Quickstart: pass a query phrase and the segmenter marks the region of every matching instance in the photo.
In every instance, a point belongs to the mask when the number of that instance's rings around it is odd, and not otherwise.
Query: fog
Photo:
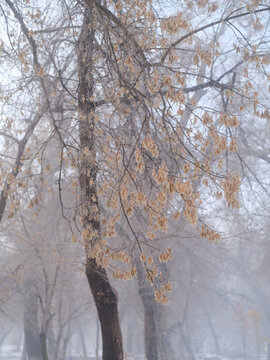
[[[270,217],[270,129],[269,94],[270,90],[269,5],[249,0],[239,1],[138,1],[0,0],[0,324],[0,359],[45,360],[207,360],[270,360]]]

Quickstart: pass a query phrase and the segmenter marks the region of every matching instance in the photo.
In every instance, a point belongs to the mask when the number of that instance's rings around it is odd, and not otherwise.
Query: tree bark
[[[144,333],[145,351],[145,355],[147,360],[171,360],[175,359],[172,347],[171,346],[166,331],[166,315],[164,305],[158,304],[154,299],[154,293],[150,283],[148,283],[144,277],[143,273],[142,264],[138,261],[136,266],[138,270],[139,296],[141,297],[144,309]],[[164,276],[168,276],[168,270],[164,264],[163,268],[163,272]]]
[[[86,271],[88,280],[96,305],[101,326],[101,330],[103,343],[103,360],[123,360],[122,341],[122,336],[119,323],[119,316],[117,306],[117,296],[109,281],[105,270],[99,267],[95,260],[88,257],[87,260],[87,269]]]
[[[80,159],[79,179],[81,192],[81,213],[83,228],[83,235],[86,252],[86,274],[94,299],[96,305],[101,326],[103,345],[103,360],[123,360],[122,340],[117,303],[117,294],[111,285],[105,269],[99,265],[96,258],[92,256],[91,252],[94,245],[100,241],[100,211],[98,202],[97,185],[97,171],[95,141],[95,106],[92,100],[94,84],[93,74],[94,36],[95,32],[94,25],[94,13],[91,4],[85,6],[84,19],[79,41],[78,52],[79,86],[78,100],[79,114],[79,125],[80,147],[81,152]]]
[[[142,266],[138,260],[137,264],[138,276],[139,290],[139,294],[142,300],[144,311],[144,332],[145,352],[145,356],[147,360],[158,360],[158,341],[156,321],[155,311],[154,296],[152,289],[150,285],[146,283],[146,279],[144,278]]]
[[[41,333],[40,336],[41,344],[42,356],[43,360],[49,360],[47,348],[47,338],[45,333]]]
[[[144,314],[145,318],[144,321],[145,343],[145,351],[146,359],[149,360],[158,360],[158,349],[157,338],[156,329],[155,316],[154,307],[152,303],[153,301],[153,294],[144,294],[142,296],[144,307]]]
[[[49,357],[53,359],[56,359],[55,355],[56,353],[56,342],[54,336],[53,330],[51,326],[50,326],[47,333],[48,345],[48,349]]]
[[[29,360],[42,360],[42,352],[41,345],[40,332],[38,324],[38,299],[34,289],[31,280],[26,280],[24,287],[25,294],[24,303],[24,319],[23,317],[24,322],[25,342],[27,355]]]

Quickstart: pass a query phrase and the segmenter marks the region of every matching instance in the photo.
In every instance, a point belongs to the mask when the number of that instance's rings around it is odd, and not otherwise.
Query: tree
[[[111,285],[107,270],[114,266],[113,277],[129,279],[138,274],[134,260],[140,258],[145,276],[154,288],[156,301],[166,305],[172,285],[159,271],[158,262],[164,263],[172,258],[172,249],[162,245],[159,239],[168,229],[168,218],[179,219],[181,209],[183,217],[205,238],[216,242],[221,236],[204,217],[203,204],[215,203],[216,198],[224,197],[229,206],[233,208],[239,205],[236,194],[240,186],[240,177],[235,173],[230,173],[229,155],[238,149],[235,137],[239,120],[251,112],[256,117],[269,117],[265,100],[258,87],[253,88],[248,73],[252,71],[267,82],[268,44],[264,31],[270,7],[253,1],[239,8],[235,2],[216,3],[183,1],[178,13],[164,12],[159,2],[85,0],[77,3],[66,1],[36,8],[27,0],[23,3],[5,0],[1,10],[6,27],[2,50],[3,69],[11,69],[15,62],[16,70],[10,73],[15,85],[5,82],[2,86],[2,128],[4,161],[2,167],[6,174],[2,180],[1,215],[5,209],[9,197],[9,216],[13,217],[19,206],[23,188],[29,189],[30,204],[35,204],[36,198],[32,190],[36,185],[44,198],[50,186],[44,179],[44,172],[51,172],[44,155],[49,148],[57,152],[54,186],[58,187],[62,213],[69,222],[74,242],[80,233],[86,256],[86,274],[97,307],[102,331],[104,359],[123,359],[122,339],[117,308],[117,294]],[[63,193],[63,186],[74,192],[73,213],[68,212]],[[27,114],[20,125],[20,111]],[[9,159],[16,150],[16,160]],[[31,149],[26,147],[31,137]]]

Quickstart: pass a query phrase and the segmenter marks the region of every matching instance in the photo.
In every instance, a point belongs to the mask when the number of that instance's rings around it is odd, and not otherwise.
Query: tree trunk
[[[145,351],[146,359],[149,360],[158,360],[158,349],[157,338],[156,329],[155,316],[154,307],[152,303],[153,301],[153,294],[142,294],[142,296],[144,307],[144,324],[145,346]]]
[[[24,341],[23,350],[21,360],[27,360],[26,346],[25,339]]]
[[[133,354],[133,346],[134,330],[134,322],[131,320],[130,319],[128,324],[127,331],[127,343],[126,350],[129,355]]]
[[[140,287],[139,292],[143,303],[144,311],[144,331],[145,351],[145,355],[147,360],[171,360],[175,358],[168,338],[166,332],[166,316],[164,306],[159,304],[155,302],[154,297],[153,291],[149,284],[145,284],[145,287]]]
[[[141,297],[144,309],[144,331],[145,351],[145,355],[147,360],[173,360],[174,358],[173,350],[170,344],[169,339],[166,333],[166,316],[165,309],[164,305],[158,304],[154,299],[154,295],[152,287],[149,283],[144,277],[141,261],[138,261],[136,266],[138,270],[139,296]],[[162,267],[164,276],[168,276],[168,270],[164,263],[163,269]]]
[[[79,330],[79,334],[81,342],[83,352],[83,356],[86,360],[87,356],[87,351],[86,347],[85,340],[82,328],[81,329],[81,325],[79,325],[78,330]]]
[[[49,360],[47,348],[47,338],[45,333],[41,333],[40,336],[41,343],[42,355],[43,360]]]
[[[41,345],[40,332],[38,324],[38,299],[32,284],[32,280],[26,280],[24,286],[25,295],[24,300],[24,326],[25,338],[26,350],[29,360],[42,360],[42,352]]]
[[[206,307],[205,307],[204,304],[201,305],[206,317],[210,330],[214,342],[215,348],[215,352],[219,355],[221,355],[221,349],[220,349],[218,336],[215,329],[212,319],[211,314]]]
[[[147,360],[158,360],[158,342],[156,322],[155,309],[156,304],[154,304],[154,295],[150,284],[146,283],[146,279],[144,278],[142,266],[139,260],[137,263],[138,274],[139,294],[141,297],[143,305],[144,311],[144,332],[145,352],[145,356]]]
[[[196,360],[196,358],[192,349],[191,343],[189,339],[186,335],[183,328],[183,325],[180,324],[179,327],[180,333],[184,347],[185,347],[186,351],[189,356],[190,360]]]
[[[47,333],[48,345],[48,349],[49,357],[55,360],[57,358],[55,357],[56,351],[56,342],[54,336],[53,330],[51,326],[50,326]]]
[[[87,260],[87,276],[95,302],[97,308],[101,329],[103,344],[103,360],[123,360],[122,345],[122,336],[119,324],[119,316],[117,306],[117,296],[115,290],[112,288],[105,271],[97,265],[95,260],[88,257]]]
[[[80,169],[81,209],[81,213],[83,228],[83,236],[86,252],[86,274],[94,299],[96,305],[101,326],[103,345],[103,360],[123,360],[122,340],[117,303],[117,296],[116,291],[112,288],[105,269],[98,264],[96,258],[91,256],[92,247],[100,241],[100,213],[96,183],[97,179],[97,171],[95,141],[95,106],[92,100],[93,96],[94,79],[92,73],[93,68],[94,38],[95,31],[94,26],[94,12],[90,5],[86,5],[83,24],[80,36],[78,50],[79,88],[78,98],[79,112],[79,125],[80,147],[81,152],[80,161]]]

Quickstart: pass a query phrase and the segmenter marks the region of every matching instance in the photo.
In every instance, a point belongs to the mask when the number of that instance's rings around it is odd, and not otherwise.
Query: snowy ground
[[[16,360],[21,359],[21,354],[19,353],[11,353],[9,354],[0,354],[0,360]],[[203,357],[196,358],[199,360],[244,360],[243,358],[233,358],[235,359],[224,357],[216,357],[212,356],[214,357],[207,357],[201,358]],[[246,359],[250,360],[266,360],[266,356],[261,356],[260,359],[257,358],[259,357],[249,357]],[[86,360],[82,357],[67,357],[67,360]],[[143,358],[131,357],[129,357],[128,360],[143,360]],[[90,360],[95,360],[95,357],[88,357],[87,360],[92,359]]]
[[[14,351],[14,346],[3,346],[0,352],[0,360],[16,360],[21,359],[22,354],[19,352]],[[241,357],[237,357],[231,358],[227,357],[223,357],[213,354],[207,353],[203,353],[205,354],[201,354],[196,357],[197,360],[245,360]],[[247,360],[267,360],[267,357],[264,353],[259,359],[257,355],[251,355],[247,356]],[[73,354],[73,356],[67,356],[66,360],[86,360],[82,356]],[[143,360],[145,359],[143,355],[135,357],[136,356],[126,356],[125,360]],[[89,357],[88,356],[87,360],[95,360],[96,359],[94,355]]]

